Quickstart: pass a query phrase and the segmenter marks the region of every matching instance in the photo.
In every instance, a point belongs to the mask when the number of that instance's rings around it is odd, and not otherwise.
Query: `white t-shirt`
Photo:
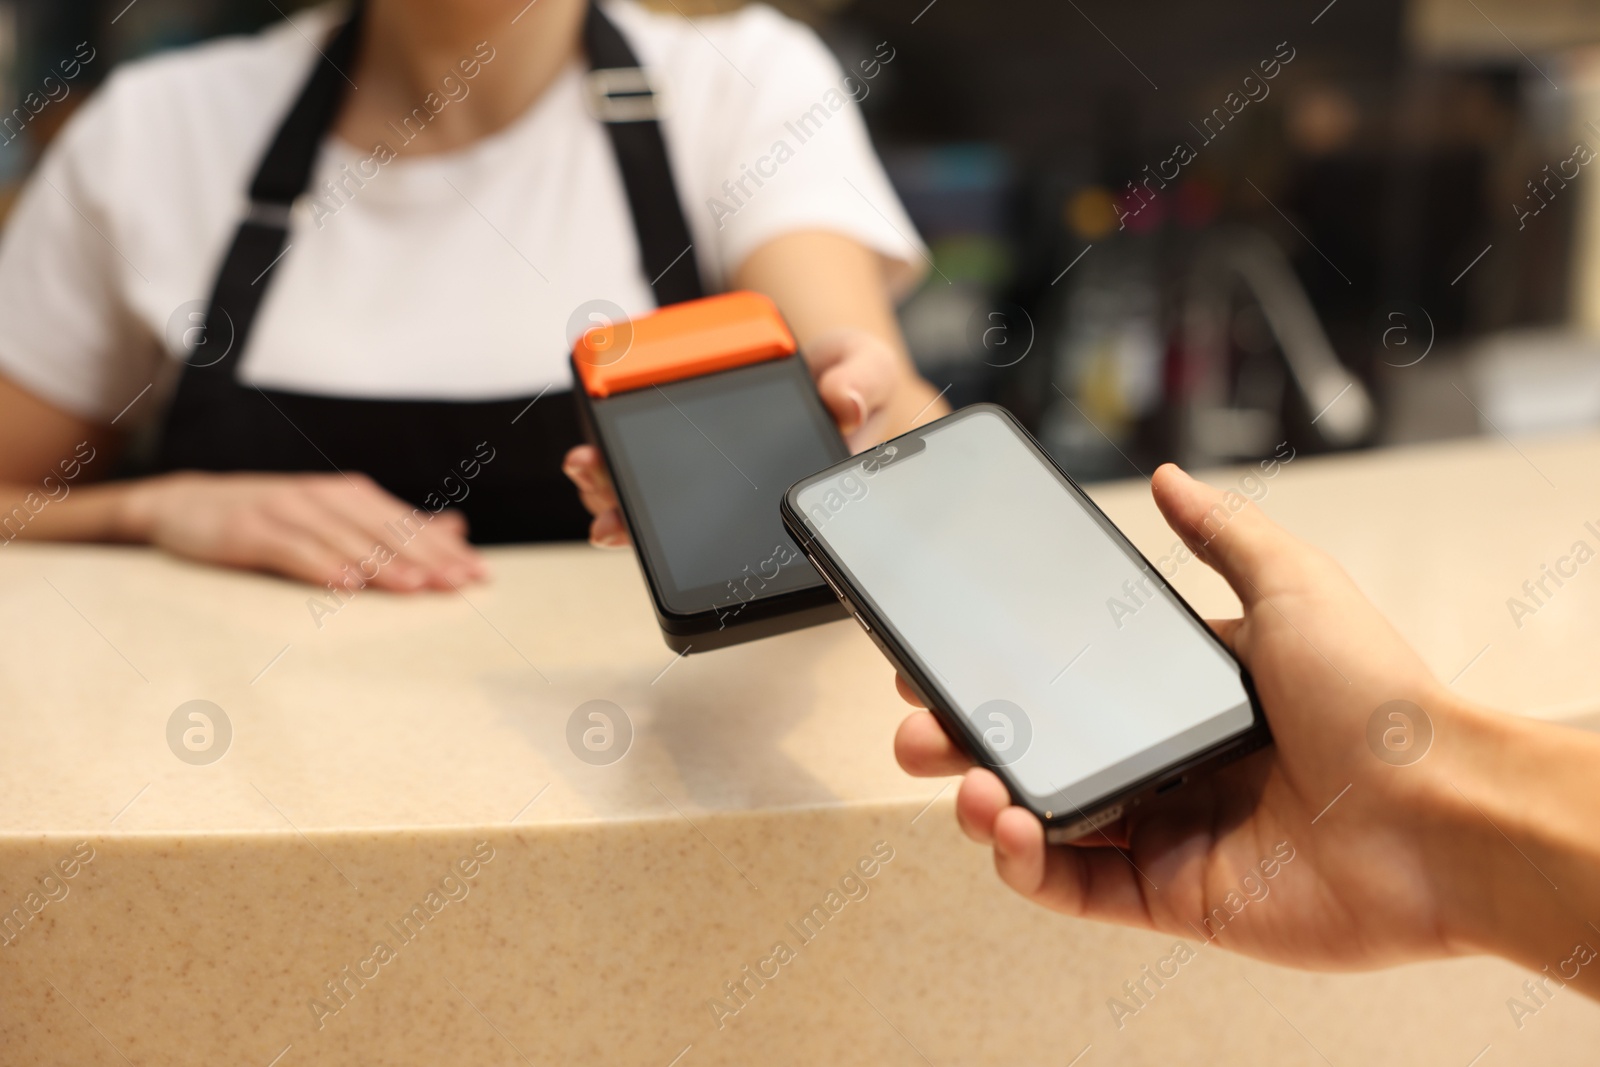
[[[653,308],[622,181],[606,132],[585,108],[582,61],[573,61],[529,110],[496,134],[453,152],[368,163],[375,152],[326,138],[309,192],[294,207],[287,253],[275,269],[239,368],[244,381],[267,388],[366,398],[500,399],[568,385],[569,318],[586,302],[607,299],[633,315]],[[119,426],[151,419],[180,371],[185,308],[201,307],[247,203],[247,188],[266,145],[297,94],[341,11],[321,7],[252,37],[226,39],[120,67],[61,133],[18,204],[0,243],[0,372],[65,410],[108,422],[152,385]],[[844,233],[886,257],[897,285],[907,285],[921,270],[923,248],[882,170],[837,62],[810,30],[762,5],[692,22],[614,1],[605,6],[666,95],[665,138],[707,291],[725,288],[731,271],[754,249],[785,232],[816,229]],[[771,175],[738,191],[747,167]],[[449,91],[472,90],[458,73]]]

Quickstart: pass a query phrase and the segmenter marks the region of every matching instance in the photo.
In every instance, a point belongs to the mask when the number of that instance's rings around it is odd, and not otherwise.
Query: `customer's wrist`
[[[1497,755],[1516,743],[1520,725],[1508,717],[1473,706],[1446,692],[1431,711],[1434,745],[1419,767],[1426,782],[1419,840],[1427,853],[1425,867],[1433,876],[1442,938],[1454,954],[1501,953],[1499,941],[1506,933],[1497,913],[1500,894],[1496,847],[1510,852],[1506,834],[1523,832]]]
[[[1443,936],[1453,952],[1503,955],[1535,970],[1563,959],[1581,938],[1600,948],[1600,934],[1585,919],[1596,888],[1597,835],[1595,778],[1600,775],[1600,742],[1588,734],[1474,706],[1451,696],[1444,699],[1436,729],[1436,756],[1429,777],[1428,869],[1434,872]]]

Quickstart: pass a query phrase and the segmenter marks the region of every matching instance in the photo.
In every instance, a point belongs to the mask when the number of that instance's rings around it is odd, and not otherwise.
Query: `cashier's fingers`
[[[570,450],[563,464],[563,471],[578,489],[581,502],[594,518],[591,524],[589,536],[590,543],[598,547],[621,547],[629,544],[629,535],[621,513],[619,500],[603,459],[598,450],[592,446],[582,445]]]
[[[488,577],[489,569],[481,554],[467,541],[467,526],[465,518],[452,508],[438,512],[415,536],[396,537],[401,543],[392,560],[385,567],[411,567],[423,574],[432,588],[447,589]],[[394,548],[394,539],[387,544]]]
[[[333,547],[318,533],[306,530],[269,515],[261,515],[237,526],[238,536],[229,548],[219,555],[216,561],[236,566],[265,570],[314,585],[339,584],[346,578],[341,572],[350,562],[346,554]]]
[[[449,588],[484,576],[486,568],[465,540],[465,520],[452,511],[433,513],[410,507],[358,475],[347,479],[337,475],[330,478],[295,479],[264,501],[261,509],[268,522],[258,529],[272,566],[302,579],[348,587],[370,586],[400,592]],[[323,553],[310,547],[315,542],[333,558],[331,574],[306,573],[305,566],[327,571]]]
[[[310,495],[335,518],[319,528],[356,565],[363,579],[379,587],[406,590],[423,586],[446,589],[488,576],[487,565],[467,540],[467,520],[452,508],[435,512],[405,504],[362,475],[321,479],[311,484]]]
[[[887,343],[872,334],[853,329],[837,331],[815,339],[806,348],[805,357],[814,376],[823,402],[853,449],[864,448],[885,436],[885,412],[897,382],[904,373],[903,361]]]
[[[563,471],[578,489],[581,501],[593,517],[589,537],[590,543],[598,547],[621,547],[627,545],[630,539],[620,508],[619,500],[602,456],[594,446],[582,445],[570,449],[563,461]]]
[[[589,537],[592,545],[603,548],[619,548],[629,544],[630,538],[625,521],[619,509],[614,508],[596,514],[591,524]]]
[[[360,503],[352,502],[349,485],[313,482],[305,492],[289,488],[263,500],[262,522],[253,528],[261,551],[266,555],[269,565],[302,580],[338,584],[357,581],[400,591],[416,590],[427,583],[426,573],[406,562],[385,559],[379,541],[362,522]]]
[[[616,510],[619,506],[619,500],[604,461],[598,450],[592,446],[581,445],[573,448],[568,452],[563,462],[563,473],[574,483],[586,508],[592,515],[599,516],[608,511]]]

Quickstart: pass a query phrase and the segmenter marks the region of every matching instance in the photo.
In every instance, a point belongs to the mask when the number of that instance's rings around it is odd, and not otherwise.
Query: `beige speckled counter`
[[[902,713],[887,666],[851,622],[680,660],[661,644],[631,555],[571,547],[494,551],[495,581],[456,594],[403,598],[365,591],[317,624],[304,586],[185,565],[146,550],[0,546],[0,920],[0,1064],[138,1065],[785,1064],[1594,1064],[1600,1044],[1600,1007],[1566,993],[1516,1027],[1505,1005],[1525,976],[1497,960],[1452,961],[1366,975],[1307,975],[1233,958],[1207,946],[1119,1029],[1106,1002],[1172,950],[1173,938],[1063,920],[1014,899],[952,825],[950,789],[903,776],[888,742]],[[1600,569],[1584,568],[1517,626],[1505,602],[1600,522],[1600,436],[1509,446],[1499,439],[1338,460],[1298,459],[1262,483],[1268,512],[1339,555],[1441,675],[1472,696],[1529,714],[1582,720],[1600,713]],[[1095,493],[1151,556],[1171,545],[1141,483]],[[633,728],[621,759],[594,763],[623,749],[623,722],[599,755],[567,741],[573,712],[594,699],[620,707]],[[223,746],[222,723],[169,745],[169,719],[189,700],[212,701],[232,728],[220,760],[197,763]],[[1176,579],[1204,612],[1227,613],[1230,595],[1199,563]]]

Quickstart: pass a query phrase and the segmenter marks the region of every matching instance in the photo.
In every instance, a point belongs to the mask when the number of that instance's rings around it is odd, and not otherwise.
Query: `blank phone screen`
[[[977,409],[924,434],[925,448],[884,464],[859,463],[802,488],[794,499],[807,524],[848,572],[849,580],[938,683],[996,760],[1041,804],[1053,798],[1057,809],[1103,798],[1177,761],[1248,730],[1255,719],[1239,667],[1198,622],[1009,422],[991,410]]]
[[[809,373],[800,357],[790,357],[711,375],[625,393],[596,405],[603,417],[613,460],[622,466],[641,506],[630,514],[664,574],[662,593],[674,610],[692,614],[743,600],[819,585],[822,581],[786,533],[779,510],[783,494],[794,481],[837,462],[847,454],[809,380]]]

